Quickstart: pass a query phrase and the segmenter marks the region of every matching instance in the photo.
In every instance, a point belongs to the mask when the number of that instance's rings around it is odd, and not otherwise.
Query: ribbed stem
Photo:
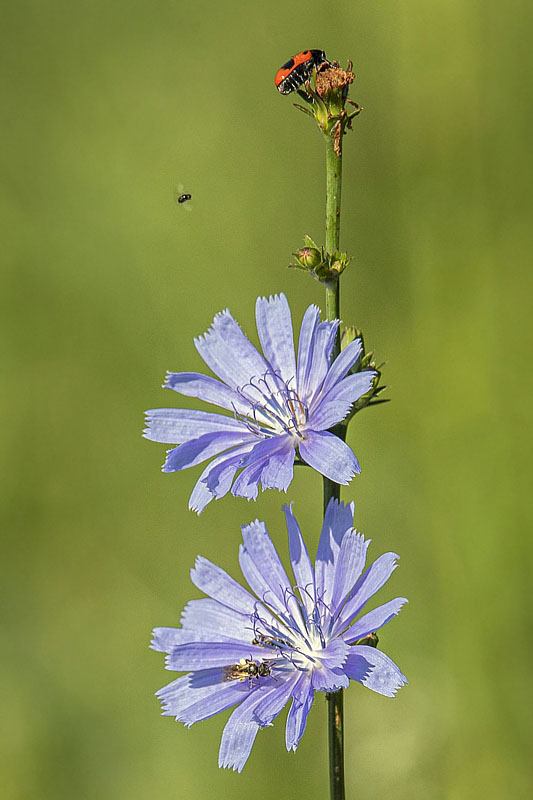
[[[326,145],[326,249],[329,255],[339,249],[340,237],[342,169],[342,150],[339,156],[335,151],[335,139],[330,135],[325,135]],[[326,295],[326,319],[340,319],[340,302],[339,279],[325,283]],[[333,358],[337,356],[340,351],[340,331],[336,337],[335,348]],[[342,142],[342,137],[338,144],[340,150]]]
[[[327,695],[328,707],[328,729],[330,792],[331,800],[345,800],[344,771],[343,711],[343,692],[341,690]],[[326,135],[326,250],[330,254],[339,249],[342,166],[342,153],[335,153],[335,139],[330,135]],[[326,319],[340,319],[340,302],[339,279],[325,283],[326,297]],[[324,493],[324,513],[332,497],[340,500],[340,485],[324,477],[323,481]],[[335,340],[333,359],[340,353],[340,329]],[[345,428],[341,428],[336,434],[343,436]],[[342,137],[338,143],[339,149],[342,143]]]

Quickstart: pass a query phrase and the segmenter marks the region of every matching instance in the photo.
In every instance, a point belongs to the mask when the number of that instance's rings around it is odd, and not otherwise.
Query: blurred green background
[[[165,447],[140,439],[143,409],[187,402],[159,388],[164,372],[202,368],[191,338],[207,329],[215,312],[228,306],[255,342],[254,297],[285,290],[298,323],[309,302],[323,303],[321,286],[286,267],[304,232],[323,240],[324,145],[316,129],[272,85],[277,67],[298,50],[316,46],[343,63],[352,58],[358,77],[351,94],[365,108],[345,142],[342,245],[356,258],[343,280],[343,318],[363,328],[367,343],[387,364],[385,378],[393,403],[359,414],[349,432],[364,472],[342,496],[356,499],[357,527],[373,539],[372,557],[391,548],[401,555],[401,565],[380,597],[407,595],[411,604],[381,634],[381,645],[407,673],[411,684],[392,701],[355,686],[347,693],[347,779],[350,798],[526,798],[531,792],[531,455],[530,430],[531,209],[530,3],[462,0],[317,3],[179,2],[20,0],[5,3],[1,12],[2,120],[2,355],[4,384],[2,618],[2,797],[91,800],[231,796],[323,799],[327,792],[325,702],[317,700],[297,755],[284,750],[284,713],[274,727],[261,732],[242,776],[216,768],[223,715],[187,729],[160,714],[153,692],[174,677],[147,645],[152,626],[177,624],[183,604],[198,593],[189,582],[189,569],[199,552],[237,575],[239,525],[259,515],[285,553],[280,494],[269,491],[254,504],[226,498],[196,517],[185,508],[197,471],[161,476]],[[313,549],[321,523],[319,476],[298,472],[288,494]],[[194,195],[191,214],[176,205],[172,194],[179,183]]]

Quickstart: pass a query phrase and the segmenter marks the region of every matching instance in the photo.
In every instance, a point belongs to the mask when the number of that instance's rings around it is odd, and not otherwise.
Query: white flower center
[[[303,431],[308,420],[308,410],[294,389],[289,388],[292,381],[285,382],[279,375],[272,372],[268,372],[258,378],[254,378],[245,386],[241,388],[240,393],[252,406],[252,416],[237,415],[253,433],[264,438],[285,434],[289,434],[296,439],[303,439]]]
[[[254,619],[255,643],[276,651],[276,659],[272,662],[280,664],[280,669],[286,669],[288,664],[300,671],[309,671],[322,668],[321,659],[328,642],[321,627],[318,607],[314,607],[312,619],[306,616],[302,603],[296,600],[295,596],[291,595],[292,603],[287,603],[287,614],[284,618],[275,628],[268,625],[257,615]],[[302,615],[294,613],[295,609],[294,602],[296,602],[302,611]],[[300,617],[297,621],[294,616]]]

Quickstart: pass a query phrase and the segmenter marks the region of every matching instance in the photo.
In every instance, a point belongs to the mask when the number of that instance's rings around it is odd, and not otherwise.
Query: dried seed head
[[[355,80],[355,75],[351,70],[351,65],[347,65],[349,70],[345,71],[338,66],[329,66],[317,72],[316,79],[316,89],[317,93],[320,97],[324,97],[328,93],[348,86]]]

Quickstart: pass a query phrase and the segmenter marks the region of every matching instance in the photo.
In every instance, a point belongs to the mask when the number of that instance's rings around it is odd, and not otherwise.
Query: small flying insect
[[[250,659],[241,659],[239,663],[227,666],[223,668],[224,677],[224,681],[230,681],[237,680],[244,681],[247,677],[251,686],[253,679],[264,677],[271,675],[271,667],[268,662],[262,661],[258,663]]]
[[[189,212],[191,209],[189,202],[193,196],[189,193],[184,192],[184,187],[182,183],[175,188],[174,194],[175,200],[178,205],[185,207]]]

